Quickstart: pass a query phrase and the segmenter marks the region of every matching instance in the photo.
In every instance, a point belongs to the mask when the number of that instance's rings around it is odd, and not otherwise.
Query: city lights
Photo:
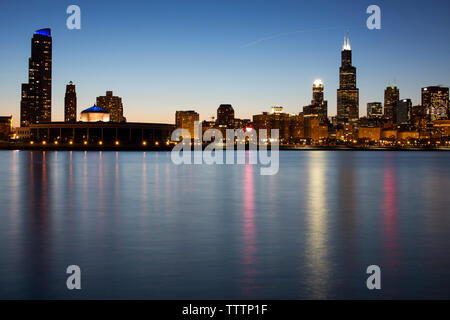
[[[448,146],[447,141],[450,135],[450,121],[447,115],[449,104],[449,87],[433,86],[422,88],[422,106],[413,106],[411,99],[400,99],[400,89],[396,83],[388,85],[384,91],[384,102],[367,102],[367,116],[360,117],[360,99],[357,84],[357,70],[352,61],[353,52],[347,35],[340,53],[339,84],[337,91],[337,115],[330,117],[328,111],[328,102],[325,98],[325,84],[320,78],[312,82],[312,101],[298,113],[286,113],[281,105],[272,105],[269,112],[253,115],[251,119],[242,119],[235,117],[235,110],[231,104],[220,104],[217,110],[217,118],[211,117],[212,121],[205,120],[197,130],[193,124],[200,119],[200,114],[193,110],[179,110],[175,112],[175,124],[129,123],[124,116],[122,98],[109,91],[103,96],[97,96],[95,105],[80,112],[80,122],[77,122],[77,97],[75,84],[71,81],[66,85],[64,110],[65,114],[65,123],[47,121],[50,114],[48,106],[41,101],[35,103],[24,96],[22,106],[24,112],[28,107],[32,108],[20,122],[29,126],[10,135],[17,140],[26,141],[33,130],[33,137],[38,143],[56,136],[58,141],[69,141],[68,145],[73,146],[72,140],[82,140],[84,145],[88,144],[89,137],[102,137],[96,146],[103,146],[103,140],[114,141],[114,146],[120,146],[119,137],[126,137],[127,146],[148,146],[148,141],[142,141],[143,137],[156,136],[161,140],[153,142],[155,147],[162,144],[168,147],[177,142],[170,141],[171,133],[177,128],[182,128],[189,133],[191,140],[186,142],[191,146],[197,146],[196,136],[209,129],[218,129],[225,138],[227,130],[242,129],[247,136],[243,139],[235,139],[234,144],[250,143],[249,136],[254,132],[280,130],[279,146],[286,148],[293,148],[300,146],[335,148],[339,147],[358,148],[383,147],[388,148],[437,147]],[[38,33],[33,36],[47,42],[45,47],[32,45],[34,50],[43,50],[42,55],[51,64],[50,53],[52,45],[51,40],[51,33],[43,34]],[[49,75],[44,78],[45,69],[40,77],[30,77],[30,82],[25,88],[35,87],[46,92],[50,86]],[[6,123],[11,127],[11,116]],[[31,68],[28,73],[36,75]],[[32,114],[39,109],[38,116]]]
[[[450,205],[449,190],[450,132],[450,41],[450,1],[379,1],[378,5],[347,0],[321,1],[141,1],[78,1],[72,14],[66,4],[43,1],[2,1],[3,43],[0,130],[1,170],[0,196],[0,300],[145,300],[145,317],[167,319],[241,318],[288,319],[308,316],[305,300],[410,300],[450,298]],[[362,318],[368,313],[383,317],[392,313],[374,305],[360,311],[347,304],[341,314]],[[322,303],[311,306],[317,316],[324,310],[339,314],[334,302],[328,307]],[[98,311],[117,310],[118,302],[111,307],[103,304]],[[399,309],[415,311],[417,304],[403,305]],[[34,302],[29,311],[44,315]],[[429,315],[436,309],[435,304],[424,306]]]

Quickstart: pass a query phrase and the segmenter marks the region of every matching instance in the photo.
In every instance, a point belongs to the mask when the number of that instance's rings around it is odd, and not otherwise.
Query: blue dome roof
[[[108,112],[101,108],[96,106],[96,105],[93,106],[81,112],[82,113],[108,113]]]
[[[43,35],[49,37],[51,36],[51,29],[49,28],[43,28],[45,29],[41,29],[34,32],[34,34]]]

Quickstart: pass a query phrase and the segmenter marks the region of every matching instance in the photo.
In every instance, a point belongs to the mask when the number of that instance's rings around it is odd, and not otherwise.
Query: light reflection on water
[[[222,166],[172,165],[169,153],[139,152],[52,152],[0,151],[0,298],[81,298],[290,299],[365,298],[450,298],[450,225],[448,192],[450,185],[449,153],[417,152],[280,152],[280,172],[275,176],[260,176],[258,167],[250,165]],[[83,290],[75,293],[65,289],[66,267],[72,264],[81,265],[83,277]],[[382,292],[370,292],[365,288],[366,267],[376,263],[382,267]]]
[[[307,171],[308,177],[309,193],[307,199],[307,224],[309,229],[307,243],[308,245],[307,254],[309,262],[308,267],[309,271],[308,278],[309,287],[311,291],[310,298],[323,299],[327,298],[327,289],[330,273],[329,269],[327,239],[328,234],[327,225],[327,219],[328,211],[326,199],[327,195],[327,189],[326,178],[327,168],[324,159],[326,155],[324,152],[308,153],[308,167]]]

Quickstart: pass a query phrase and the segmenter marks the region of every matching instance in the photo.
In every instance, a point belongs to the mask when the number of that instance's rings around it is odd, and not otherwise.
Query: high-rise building
[[[77,117],[76,112],[77,114],[77,101],[76,90],[75,86],[71,80],[66,86],[65,101],[65,122],[76,122]]]
[[[412,103],[411,99],[402,99],[397,102],[394,108],[395,114],[395,119],[397,124],[406,124],[410,123],[411,119],[412,109]]]
[[[51,122],[51,100],[52,78],[52,43],[51,30],[47,28],[35,31],[31,41],[31,56],[29,59],[29,72],[28,83],[22,84],[21,103],[21,113],[20,126],[26,127],[32,124]]]
[[[399,97],[399,88],[395,85],[391,86],[389,86],[385,89],[384,96],[384,114],[385,118],[391,120],[395,123],[396,121],[395,116],[396,118],[396,114],[394,110],[396,103],[400,100]]]
[[[371,103],[367,103],[367,117],[370,119],[378,119],[383,117],[383,110],[382,103],[380,102],[369,102]]]
[[[199,114],[196,112],[192,110],[188,111],[176,111],[175,119],[176,125],[177,128],[186,129],[189,131],[191,139],[196,139],[200,137],[194,135],[194,122],[199,121]]]
[[[113,96],[113,91],[106,91],[106,95],[97,97],[96,101],[96,105],[100,108],[110,113],[110,122],[125,122],[126,120],[123,115],[123,109],[122,98],[117,96]]]
[[[352,52],[348,35],[344,40],[344,43],[341,54],[341,65],[339,73],[339,81],[340,85],[337,91],[337,118],[339,124],[350,123],[354,123],[358,121],[359,117],[359,90],[356,85],[357,84],[356,69],[352,64]]]
[[[303,108],[303,115],[317,115],[321,123],[325,123],[328,122],[327,103],[324,99],[324,83],[320,80],[316,80],[313,84],[313,98],[310,105]]]
[[[448,114],[449,106],[449,87],[433,86],[422,88],[422,95],[421,99],[423,108],[424,108],[429,116],[430,120],[436,120],[443,119],[447,118]]]
[[[217,110],[217,117],[216,124],[220,127],[234,128],[233,127],[235,115],[233,107],[229,104],[221,104]]]

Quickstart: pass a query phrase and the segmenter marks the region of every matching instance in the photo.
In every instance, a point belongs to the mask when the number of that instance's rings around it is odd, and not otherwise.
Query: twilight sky
[[[420,88],[429,85],[450,85],[450,2],[446,0],[430,0],[426,1],[402,0],[376,1],[348,0],[297,1],[273,0],[146,1],[60,0],[17,0],[0,2],[0,71],[0,115],[13,114],[16,126],[19,120],[20,84],[27,81],[31,39],[34,30],[51,27],[53,40],[53,84],[52,119],[57,122],[63,119],[65,85],[72,80],[77,86],[78,112],[94,104],[96,97],[110,90],[123,98],[125,115],[129,121],[144,122],[174,122],[175,110],[195,109],[203,120],[215,116],[217,107],[224,102],[232,104],[238,118],[249,118],[254,114],[270,110],[271,105],[282,105],[287,112],[297,113],[310,102],[312,82],[319,77],[325,83],[325,98],[329,101],[329,115],[335,115],[340,53],[345,33],[349,31],[353,53],[353,63],[357,68],[361,115],[366,114],[366,102],[383,101],[383,91],[389,81],[397,81],[402,98],[411,98],[414,104],[420,104]],[[366,26],[366,8],[372,4],[380,5],[382,14],[382,30],[368,30]],[[75,3],[81,7],[81,30],[67,30],[66,25],[66,7]]]

